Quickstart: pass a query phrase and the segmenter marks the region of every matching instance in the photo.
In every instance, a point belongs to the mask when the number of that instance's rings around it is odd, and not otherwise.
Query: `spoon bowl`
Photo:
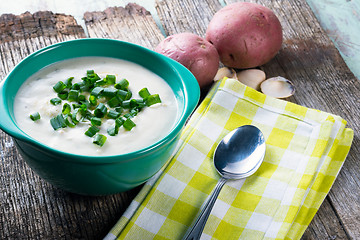
[[[250,125],[244,125],[237,128],[229,133],[221,140],[216,149],[213,157],[215,168],[221,176],[213,192],[205,203],[201,212],[196,220],[183,239],[187,240],[200,239],[203,230],[207,220],[219,194],[226,181],[232,179],[239,179],[247,177],[255,173],[263,161],[265,154],[266,146],[264,137],[261,131],[257,127]]]

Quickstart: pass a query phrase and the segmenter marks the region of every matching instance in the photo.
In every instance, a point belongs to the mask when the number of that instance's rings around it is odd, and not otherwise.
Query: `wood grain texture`
[[[154,49],[157,45],[164,37],[150,13],[144,8],[136,4],[129,3],[125,8],[121,7],[111,7],[102,12],[88,12],[84,14],[85,23],[90,37],[109,38],[127,41],[141,45],[150,49]]]
[[[360,213],[359,188],[359,176],[360,164],[357,160],[359,155],[359,134],[356,130],[360,124],[360,111],[357,110],[360,102],[360,84],[348,68],[331,41],[322,29],[305,1],[294,0],[288,1],[276,0],[246,1],[255,2],[270,7],[279,18],[283,26],[284,38],[283,47],[275,58],[267,64],[261,67],[269,77],[276,76],[282,76],[292,80],[296,87],[296,94],[287,100],[307,107],[314,108],[340,115],[348,121],[348,126],[355,130],[355,136],[352,148],[344,166],[329,195],[322,205],[303,237],[303,239],[337,239],[360,238],[358,226],[360,226],[359,217]],[[158,0],[155,5],[161,21],[167,34],[173,34],[185,31],[189,31],[204,37],[207,25],[215,12],[221,7],[217,1],[201,1],[185,0],[180,2],[175,0],[167,1]],[[226,5],[238,1],[224,0]]]
[[[104,237],[110,229],[116,222],[138,191],[138,189],[123,193],[105,197],[86,197],[68,193],[53,187],[42,180],[27,166],[17,152],[11,137],[0,130],[0,239],[98,239]],[[41,48],[54,43],[67,40],[85,37],[84,31],[76,22],[73,17],[61,14],[54,14],[50,12],[38,12],[33,14],[27,13],[17,16],[9,14],[0,16],[0,77],[3,78],[13,67],[17,63],[29,54]]]

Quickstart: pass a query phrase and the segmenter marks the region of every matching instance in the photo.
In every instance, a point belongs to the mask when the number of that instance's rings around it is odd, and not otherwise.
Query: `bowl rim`
[[[68,47],[74,44],[86,44],[90,42],[101,42],[105,43],[110,42],[121,45],[122,47],[127,46],[138,49],[149,55],[157,61],[161,61],[173,70],[181,81],[180,83],[184,98],[184,107],[176,121],[166,136],[148,146],[138,150],[122,154],[114,155],[97,156],[76,154],[62,151],[51,147],[37,140],[23,131],[18,125],[14,117],[8,116],[11,120],[11,122],[18,131],[13,131],[0,122],[0,128],[11,136],[16,140],[20,140],[36,147],[37,150],[45,151],[48,155],[55,154],[57,158],[63,161],[84,163],[91,164],[103,164],[116,163],[132,159],[136,159],[151,153],[157,149],[165,147],[167,142],[170,142],[179,135],[188,118],[195,108],[200,98],[200,88],[197,81],[191,72],[181,64],[170,58],[142,46],[132,43],[115,39],[93,38],[83,38],[59,42],[42,48],[32,53],[20,61],[5,77],[0,83],[0,94],[4,101],[0,103],[5,105],[4,109],[7,115],[11,115],[10,110],[8,105],[4,103],[6,98],[4,96],[6,87],[14,72],[19,71],[24,64],[41,54],[49,53],[52,49],[60,47]],[[43,66],[45,67],[57,62],[52,62]],[[89,57],[94,56],[89,53]],[[104,57],[109,57],[104,54]],[[191,84],[191,89],[188,88]],[[184,81],[185,77],[187,82]],[[19,88],[15,91],[18,92]],[[174,89],[172,88],[175,95]]]

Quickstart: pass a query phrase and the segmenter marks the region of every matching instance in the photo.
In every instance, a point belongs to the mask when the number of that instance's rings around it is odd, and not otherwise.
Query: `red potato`
[[[282,44],[282,27],[276,15],[268,8],[258,4],[246,2],[238,2],[229,5],[219,10],[214,16],[208,26],[206,33],[206,40],[213,44],[216,48],[223,64],[229,67],[245,69],[246,68],[253,68],[264,64],[271,60],[277,53],[280,49]]]
[[[197,80],[200,86],[203,87],[213,82],[213,79],[217,72],[219,65],[219,57],[217,51],[214,46],[207,41],[203,38],[195,34],[186,32],[173,35],[166,38],[156,47],[155,51],[160,53],[173,59],[177,61],[183,65],[190,70]]]

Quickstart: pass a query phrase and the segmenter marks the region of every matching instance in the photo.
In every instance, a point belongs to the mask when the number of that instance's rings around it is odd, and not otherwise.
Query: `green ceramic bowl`
[[[30,55],[18,64],[0,84],[0,128],[13,137],[19,152],[28,165],[41,177],[50,183],[58,187],[71,192],[87,195],[103,195],[112,194],[128,190],[143,183],[160,170],[162,166],[166,163],[173,152],[184,124],[198,103],[200,92],[198,84],[194,77],[185,67],[173,60],[150,50],[134,44],[110,39],[81,39],[59,43],[42,49]],[[49,65],[62,60],[85,56],[99,56],[123,59],[139,64],[165,79],[172,89],[176,97],[179,111],[175,125],[167,136],[147,147],[137,151],[125,154],[112,156],[88,156],[65,153],[47,146],[41,143],[24,133],[15,121],[13,109],[15,95],[22,84],[30,75]]]

